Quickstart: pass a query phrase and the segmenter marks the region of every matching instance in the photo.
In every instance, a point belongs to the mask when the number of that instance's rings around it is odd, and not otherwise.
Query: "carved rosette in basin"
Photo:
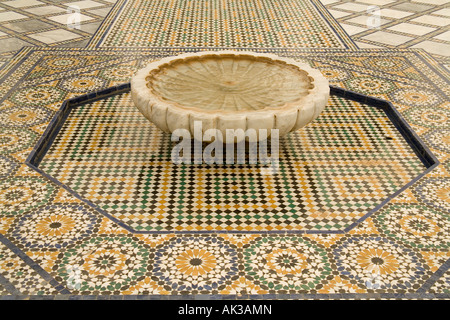
[[[303,127],[318,117],[326,105],[329,97],[329,81],[317,70],[291,59],[281,57],[271,54],[236,51],[209,51],[183,54],[173,57],[168,57],[151,63],[137,72],[131,81],[131,90],[134,103],[144,116],[162,130],[169,133],[181,128],[187,129],[193,137],[195,121],[202,121],[202,132],[210,129],[219,129],[225,137],[225,129],[279,129],[279,137]]]

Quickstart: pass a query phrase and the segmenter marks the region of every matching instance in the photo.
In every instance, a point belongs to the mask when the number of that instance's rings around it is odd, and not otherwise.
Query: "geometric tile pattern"
[[[372,85],[385,84],[374,96],[391,102],[440,161],[439,165],[351,230],[342,233],[288,234],[209,232],[199,234],[191,232],[148,234],[133,233],[84,203],[62,186],[29,167],[24,162],[63,100],[82,94],[80,87],[59,84],[78,75],[106,80],[105,87],[129,81],[129,74],[149,61],[188,50],[184,48],[145,49],[122,51],[99,49],[25,48],[0,70],[0,109],[11,115],[18,105],[27,106],[22,124],[19,115],[3,117],[0,123],[0,152],[2,188],[11,190],[0,205],[0,292],[5,298],[42,295],[52,295],[52,299],[85,298],[90,299],[105,295],[121,299],[125,296],[160,299],[166,297],[176,298],[185,295],[215,295],[211,298],[360,299],[449,299],[449,235],[448,190],[450,180],[449,141],[445,130],[447,123],[441,120],[448,108],[448,74],[425,52],[387,49],[375,51],[361,50],[355,51],[331,49],[281,49],[263,50],[295,58],[321,70],[333,85],[362,92]],[[65,240],[66,245],[52,246],[50,232]],[[33,108],[49,110],[50,118],[36,111],[36,122],[30,118]],[[25,91],[42,86],[41,94],[30,95],[27,103]],[[40,223],[31,217],[42,217],[41,228],[31,228],[29,223]],[[356,138],[348,128],[347,135],[339,133],[354,142]],[[344,185],[345,192],[355,191],[355,186]],[[84,221],[83,225],[71,224],[68,220]],[[49,220],[52,210],[55,209],[55,220]],[[366,76],[365,82],[351,81]],[[68,221],[59,220],[63,212]],[[77,237],[78,228],[84,236]],[[326,141],[316,141],[323,146]],[[384,143],[394,143],[388,139]]]
[[[57,275],[55,280],[66,283],[70,282],[71,273],[69,270],[76,267],[80,267],[83,271],[78,279],[79,287],[74,284],[73,289],[75,290],[91,292],[97,294],[105,292],[110,294],[119,293],[123,287],[129,286],[135,283],[144,277],[150,274],[148,266],[150,251],[148,246],[131,235],[116,236],[88,237],[77,243],[75,243],[62,252],[54,261]],[[130,271],[122,272],[125,267]]]
[[[131,1],[119,0],[110,15],[106,18],[105,22],[94,36],[89,44],[88,48],[135,47],[226,47],[253,48],[270,47],[285,48],[294,47],[321,48],[325,47],[342,48],[356,48],[352,41],[333,19],[320,2],[315,0],[301,1],[275,1],[271,0],[255,1],[213,1],[208,3],[192,1],[185,3],[181,1],[153,1],[141,0]]]
[[[407,246],[395,242],[387,238],[379,237],[371,237],[357,236],[349,239],[345,238],[338,241],[333,251],[337,267],[345,277],[350,280],[354,280],[356,285],[361,287],[365,286],[380,290],[384,290],[388,292],[405,292],[412,289],[419,289],[420,285],[418,280],[423,278],[430,274],[430,270],[422,256],[417,254]]]
[[[126,93],[77,107],[70,114],[40,165],[42,170],[135,231],[161,231],[165,232],[206,231],[252,232],[269,231],[330,231],[343,230],[373,209],[426,169],[410,147],[382,110],[338,97],[332,97],[325,110],[315,122],[280,139],[278,172],[268,172],[265,163],[225,165],[177,165],[171,161],[171,151],[174,145],[170,140],[170,136],[157,129],[146,120],[134,106],[130,94]]]
[[[8,247],[0,243],[0,268],[1,272],[0,276],[8,283],[7,287],[2,289],[17,294],[20,293],[26,295],[52,295],[60,293],[53,286],[29,265],[8,248]]]

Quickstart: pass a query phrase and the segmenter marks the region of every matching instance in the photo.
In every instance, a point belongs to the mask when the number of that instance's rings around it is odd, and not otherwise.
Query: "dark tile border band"
[[[426,293],[438,279],[442,277],[450,268],[450,257],[437,271],[433,273],[433,274],[417,291],[417,293]]]
[[[413,150],[424,165],[428,169],[439,164],[438,160],[418,136],[395,108],[391,102],[381,99],[361,94],[356,92],[330,85],[330,94],[345,98],[354,101],[382,109]]]
[[[118,1],[113,5],[108,14],[103,20],[101,24],[96,31],[91,37],[86,47],[89,49],[99,49],[122,48],[126,49],[131,47],[102,46],[109,33],[111,30],[112,26],[118,19],[127,4],[126,0],[122,2]],[[359,48],[352,38],[339,23],[336,19],[320,1],[316,0],[313,0],[309,2],[317,11],[320,17],[323,18],[323,22],[329,27],[333,34],[344,47],[330,47],[330,49],[358,50]],[[240,47],[211,47],[217,50],[219,48],[235,49]],[[193,49],[203,48],[201,45],[197,47],[188,47]],[[288,49],[301,49],[303,48],[289,47],[285,47]],[[151,48],[149,47],[142,47],[145,48]],[[153,48],[158,48],[156,47],[150,47]],[[255,47],[258,48],[262,47]]]

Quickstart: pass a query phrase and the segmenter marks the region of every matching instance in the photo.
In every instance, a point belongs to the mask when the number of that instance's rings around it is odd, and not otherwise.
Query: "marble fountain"
[[[270,137],[270,129],[278,129],[279,137],[303,127],[318,117],[327,104],[330,91],[328,81],[319,71],[292,59],[277,56],[272,54],[237,51],[204,51],[195,53],[188,53],[165,58],[151,63],[137,72],[131,79],[131,93],[134,104],[147,119],[164,132],[171,133],[178,129],[188,130],[193,137],[195,121],[201,121],[203,132],[209,129],[218,129],[225,138],[226,129],[257,130],[266,129]]]

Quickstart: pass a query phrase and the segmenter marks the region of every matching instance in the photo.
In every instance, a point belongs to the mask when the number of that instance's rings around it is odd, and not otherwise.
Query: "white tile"
[[[428,15],[424,15],[410,20],[413,22],[415,22],[427,24],[438,26],[445,26],[449,24],[450,23],[450,19],[448,18],[439,17],[435,16]]]
[[[448,0],[412,0],[412,2],[424,3],[429,4],[440,5],[448,3]]]
[[[381,9],[381,17],[386,16],[386,17],[397,18],[403,18],[407,16],[414,14],[410,12],[400,11],[401,10],[388,9]]]
[[[443,33],[434,37],[432,38],[434,38],[445,41],[450,41],[450,31],[447,31]]]
[[[73,14],[69,13],[70,14],[66,14],[54,16],[47,18],[49,19],[56,22],[63,24],[67,24],[70,22],[74,23],[73,22],[73,18],[72,20]],[[82,22],[87,21],[95,19],[86,15],[80,14],[79,14],[79,21]]]
[[[357,12],[366,11],[369,6],[364,4],[350,3],[344,3],[342,4],[333,6],[333,8],[351,11],[353,12]]]
[[[374,5],[382,6],[396,1],[394,0],[358,0],[358,2],[361,2],[369,4]]]
[[[81,9],[94,8],[92,7],[104,6],[104,4],[93,1],[87,0],[85,1],[79,1],[64,3],[64,5],[71,6],[75,6],[80,8]]]
[[[380,43],[393,46],[397,46],[414,39],[415,38],[395,34],[383,31],[378,31],[376,32],[368,35],[361,38],[364,39],[369,40]]]
[[[387,28],[387,29],[396,31],[420,36],[436,30],[436,28],[422,26],[414,24],[408,23],[400,23],[400,24]]]
[[[14,20],[20,19],[27,18],[27,16],[14,12],[7,11],[5,12],[0,12],[0,22],[2,22]]]
[[[340,23],[341,27],[350,35],[354,35],[368,30],[368,28],[364,28],[351,25]]]
[[[438,10],[434,12],[432,13],[434,14],[442,15],[446,16],[450,16],[450,8],[445,8],[443,9]]]
[[[33,0],[15,0],[11,1],[3,2],[1,3],[15,8],[27,7],[29,6],[44,5],[44,3],[39,1]]]
[[[72,32],[62,29],[58,29],[54,30],[33,34],[29,34],[28,37],[30,37],[36,40],[43,42],[47,44],[50,44],[67,40],[75,39],[81,37],[81,36]]]
[[[331,15],[335,18],[339,18],[347,16],[351,14],[351,13],[346,12],[338,10],[334,10],[330,9],[328,10]]]
[[[421,48],[432,54],[436,54],[446,56],[450,56],[450,45],[436,42],[430,41],[427,40],[413,46],[411,47],[414,48]]]
[[[47,5],[49,6],[43,6],[31,8],[23,9],[24,11],[37,15],[43,15],[52,14],[56,13],[67,12],[67,10],[63,8],[58,7],[51,5]]]

